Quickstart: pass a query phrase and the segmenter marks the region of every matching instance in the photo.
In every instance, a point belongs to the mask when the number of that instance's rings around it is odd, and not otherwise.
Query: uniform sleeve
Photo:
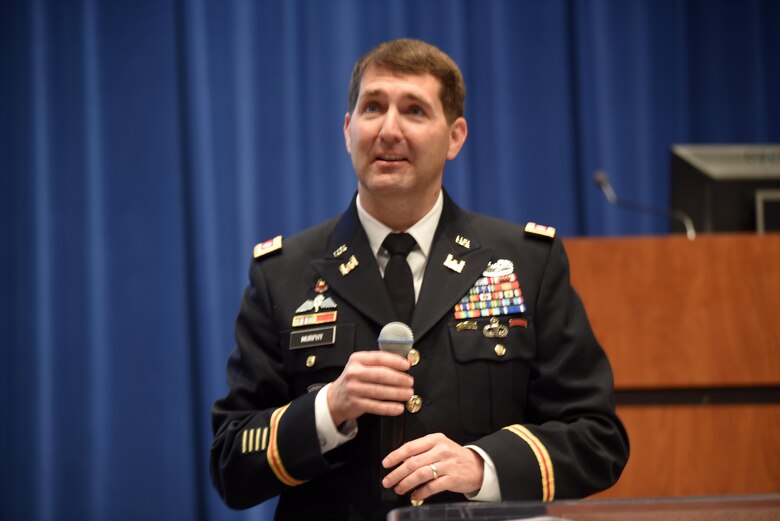
[[[236,326],[236,345],[228,361],[227,375],[229,394],[214,403],[212,410],[212,425],[215,434],[210,453],[210,470],[213,483],[226,504],[233,508],[249,508],[292,487],[297,487],[339,465],[340,451],[331,451],[326,457],[321,454],[315,423],[315,392],[293,398],[286,382],[284,365],[280,350],[279,328],[273,318],[273,305],[261,263],[255,263],[250,270],[250,284],[244,293]]]
[[[613,377],[609,362],[591,330],[582,302],[570,285],[568,263],[561,241],[556,239],[551,243],[539,290],[533,320],[536,333],[537,350],[531,366],[527,400],[523,423],[510,425],[473,443],[487,452],[495,463],[503,500],[551,500],[584,497],[609,487],[616,482],[628,458],[628,441],[624,428],[615,413],[613,398]]]

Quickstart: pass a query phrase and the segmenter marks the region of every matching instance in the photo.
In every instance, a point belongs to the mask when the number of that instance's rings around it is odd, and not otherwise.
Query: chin
[[[364,184],[365,191],[373,197],[400,197],[408,195],[414,192],[414,187],[407,186],[406,184],[398,182],[394,182],[388,179],[379,180],[373,179],[372,181]]]
[[[366,177],[364,184],[368,187],[375,190],[380,190],[388,189],[392,190],[399,189],[409,189],[409,177],[405,172],[395,171],[385,172],[373,172]]]

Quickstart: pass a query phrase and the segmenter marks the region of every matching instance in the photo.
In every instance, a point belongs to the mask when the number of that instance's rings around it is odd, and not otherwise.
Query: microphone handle
[[[659,208],[654,206],[627,201],[618,198],[609,180],[607,173],[603,170],[597,170],[593,175],[593,179],[611,205],[628,209],[634,211],[643,212],[680,222],[685,227],[686,235],[689,240],[695,239],[696,235],[695,228],[692,219],[684,212],[678,209]]]
[[[648,213],[677,221],[683,224],[685,228],[687,238],[691,240],[695,239],[696,234],[694,224],[688,215],[680,210],[660,208],[639,203],[624,201],[617,197],[613,204],[618,207],[626,208],[626,209]]]
[[[380,448],[381,452],[380,459],[380,479],[382,479],[393,469],[387,469],[381,466],[381,460],[394,450],[398,448],[403,444],[405,428],[405,414],[396,417],[386,416],[381,417],[380,426]],[[392,489],[381,487],[382,501],[389,502],[394,502],[398,499],[398,495]]]
[[[392,469],[386,469],[381,465],[381,461],[391,452],[400,447],[403,443],[405,435],[405,416],[402,412],[401,416],[380,416],[380,480],[384,478]],[[412,329],[406,324],[401,322],[392,322],[383,326],[378,339],[378,346],[381,351],[394,353],[400,356],[406,357],[412,348],[414,341]],[[398,495],[391,489],[386,489],[380,485],[382,502],[397,503]]]

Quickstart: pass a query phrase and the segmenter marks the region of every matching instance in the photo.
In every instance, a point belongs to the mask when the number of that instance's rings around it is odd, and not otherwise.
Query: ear
[[[461,116],[456,119],[450,126],[450,139],[447,157],[448,160],[455,159],[466,140],[468,132],[467,125],[465,118]]]
[[[349,126],[351,121],[351,116],[348,111],[345,115],[344,127],[343,128],[345,142],[346,148],[348,153],[351,154],[351,138],[349,130]]]

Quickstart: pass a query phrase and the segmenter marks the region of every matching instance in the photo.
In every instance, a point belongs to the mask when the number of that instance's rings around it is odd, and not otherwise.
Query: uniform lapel
[[[342,216],[329,240],[327,253],[324,258],[312,261],[311,265],[328,283],[332,290],[344,300],[378,324],[383,325],[394,320],[394,311],[379,271],[374,254],[370,248],[366,234],[359,222],[357,214],[355,198]],[[358,264],[350,268],[349,262],[353,255]],[[342,245],[347,247],[345,251],[338,252]],[[346,274],[341,270],[342,265],[346,269]],[[333,255],[339,253],[338,257]]]
[[[445,193],[445,203],[428,260],[421,290],[415,309],[412,325],[415,339],[419,340],[439,321],[448,313],[453,313],[455,305],[481,275],[491,258],[494,249],[481,246],[468,225],[466,214],[452,202]],[[463,262],[461,272],[448,266],[456,266]],[[446,261],[451,254],[452,261]]]

